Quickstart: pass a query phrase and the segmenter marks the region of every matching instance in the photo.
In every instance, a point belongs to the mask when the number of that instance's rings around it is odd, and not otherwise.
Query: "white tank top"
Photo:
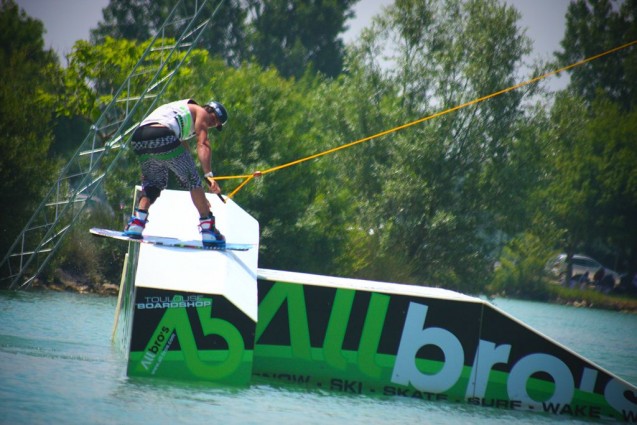
[[[163,105],[151,112],[142,122],[140,126],[151,124],[160,124],[172,130],[176,136],[181,140],[188,138],[194,133],[193,119],[188,106],[190,99],[184,99]]]

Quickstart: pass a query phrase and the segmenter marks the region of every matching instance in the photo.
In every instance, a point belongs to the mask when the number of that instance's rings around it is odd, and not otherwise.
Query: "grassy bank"
[[[633,313],[637,313],[637,298],[628,296],[616,295],[607,295],[591,289],[572,289],[557,285],[549,285],[549,302],[572,305],[580,307],[586,307],[606,309],[618,311],[623,311]]]

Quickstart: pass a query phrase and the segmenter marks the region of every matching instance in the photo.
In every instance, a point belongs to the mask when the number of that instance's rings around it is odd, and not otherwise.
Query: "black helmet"
[[[204,105],[212,109],[220,122],[220,124],[216,127],[218,131],[222,130],[223,125],[225,125],[228,119],[228,115],[226,110],[224,106],[220,103],[215,101],[211,101]]]

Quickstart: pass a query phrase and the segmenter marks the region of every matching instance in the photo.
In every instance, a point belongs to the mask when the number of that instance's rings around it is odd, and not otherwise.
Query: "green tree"
[[[636,244],[634,219],[635,213],[634,166],[627,166],[626,161],[634,161],[635,142],[634,111],[637,86],[637,56],[632,46],[572,69],[568,92],[558,97],[551,112],[552,149],[548,149],[546,175],[552,176],[545,187],[538,191],[538,200],[549,207],[540,211],[544,221],[553,223],[560,238],[557,248],[566,251],[569,257],[576,251],[583,251],[595,256],[612,267],[632,273],[637,272]],[[562,64],[572,63],[637,39],[637,31],[634,24],[637,13],[637,3],[633,0],[622,2],[607,0],[580,0],[570,3],[566,17],[566,31],[561,43],[562,51],[555,53]]]
[[[294,76],[298,78],[302,76],[308,66],[332,78],[341,72],[344,50],[343,41],[337,37],[346,30],[345,22],[353,16],[352,7],[358,0],[323,0],[303,1],[281,0],[250,0],[247,5],[251,16],[249,41],[251,53],[262,66],[275,66],[284,77]]]
[[[312,85],[311,81],[301,84],[284,79],[273,69],[263,71],[259,66],[246,64],[237,70],[228,69],[216,75],[208,84],[215,88],[215,94],[229,110],[230,118],[228,128],[214,142],[213,150],[215,158],[219,159],[214,171],[218,175],[244,175],[282,165],[320,151],[321,137],[308,113],[311,109],[308,94]],[[330,255],[322,255],[331,241],[325,236],[325,227],[318,228],[308,225],[308,212],[316,211],[324,185],[321,176],[322,161],[286,168],[254,180],[237,195],[237,201],[259,221],[261,229],[261,247],[260,266],[302,271],[321,271],[328,269],[331,262]],[[221,181],[225,191],[229,192],[242,181]]]
[[[637,211],[637,189],[634,166],[637,155],[635,112],[627,113],[621,111],[618,105],[604,98],[597,98],[588,109],[580,98],[563,93],[557,100],[551,114],[551,145],[546,153],[546,185],[539,189],[537,199],[546,208],[538,208],[538,221],[553,223],[558,235],[558,248],[564,249],[569,256],[579,251],[590,253],[613,267],[633,272],[637,269],[636,251],[637,241],[637,226],[634,221]]]
[[[493,280],[487,288],[489,292],[504,295],[544,300],[548,297],[547,280],[544,271],[547,257],[551,254],[550,248],[546,246],[545,240],[531,233],[521,233],[520,235],[510,240],[504,248],[496,267]]]
[[[370,205],[376,209],[379,224],[371,233],[381,240],[382,254],[409,259],[410,281],[478,292],[488,279],[501,226],[514,226],[506,221],[509,211],[519,212],[519,207],[510,203],[521,196],[526,186],[513,170],[520,167],[520,129],[525,117],[520,103],[530,89],[511,92],[397,133],[387,148],[389,166],[379,171],[384,176],[382,189]],[[383,16],[375,20],[374,34],[363,40],[363,51],[373,51],[375,43],[389,43],[392,47],[391,67],[387,74],[401,101],[400,110],[390,115],[385,125],[390,128],[461,104],[514,85],[517,68],[530,49],[529,40],[518,32],[519,12],[496,1],[422,1],[400,0],[386,10]],[[385,270],[390,276],[395,270]]]
[[[109,5],[103,9],[103,21],[99,22],[97,28],[91,30],[91,41],[98,44],[104,41],[107,36],[117,39],[122,38],[129,40],[146,41],[159,32],[176,3],[172,0],[110,0]],[[238,0],[220,1],[210,1],[205,4],[205,10],[201,12],[204,16],[214,16],[213,20],[208,26],[199,43],[199,47],[205,49],[213,55],[217,55],[225,59],[228,64],[238,65],[244,56],[245,34],[244,22],[247,14]],[[193,15],[196,6],[201,6],[201,1],[191,0],[185,0],[176,12],[175,24],[164,27],[160,36],[170,38],[177,38],[183,31],[188,22],[188,18]]]
[[[339,35],[345,31],[345,22],[354,15],[350,8],[359,0],[325,0],[305,2],[282,0],[249,0],[244,5],[236,0],[207,2],[204,14],[215,15],[200,43],[201,47],[225,59],[227,64],[238,67],[240,63],[253,57],[263,66],[275,66],[284,77],[294,76],[300,78],[308,66],[328,76],[336,76],[341,72],[344,47]],[[144,41],[157,34],[175,4],[172,0],[153,1],[149,0],[110,0],[109,4],[103,11],[103,20],[91,33],[91,42],[100,43],[107,37]],[[177,11],[177,17],[182,19],[177,24],[163,28],[162,36],[175,38],[182,33],[184,27],[195,9],[196,0],[187,0]]]
[[[637,162],[637,110],[623,112],[620,106],[608,100],[600,99],[593,104],[594,115],[587,127],[586,143],[591,144],[592,167],[595,178],[594,194],[595,198],[593,223],[590,235],[592,248],[612,266],[631,275],[637,272],[637,224],[635,220],[637,216],[637,174],[634,169]]]
[[[385,255],[380,248],[381,241],[377,236],[378,229],[384,225],[377,204],[385,179],[393,177],[383,173],[389,168],[391,159],[387,154],[388,144],[393,143],[393,136],[384,136],[334,153],[320,160],[322,169],[316,196],[322,199],[323,210],[316,208],[309,211],[315,219],[308,222],[318,229],[324,228],[323,246],[331,246],[330,257],[334,262],[326,273],[367,278],[389,277],[385,272],[390,269],[394,274],[390,277],[395,281],[406,281],[409,274],[397,272],[405,270],[403,258],[392,255]],[[382,73],[370,61],[371,51],[364,48],[352,48],[346,58],[345,66],[347,70],[336,79],[324,79],[309,95],[311,113],[307,114],[312,121],[312,136],[322,140],[323,150],[334,148],[377,134],[388,128],[388,124],[397,120],[399,98],[392,83],[383,78]]]
[[[561,43],[562,51],[555,54],[563,66],[606,51],[637,39],[637,1],[633,0],[624,1],[606,0],[576,0],[569,5],[566,17],[566,31]],[[634,47],[619,51],[583,66],[576,67],[569,71],[571,78],[570,86],[578,96],[591,103],[600,91],[614,101],[621,105],[624,110],[634,109],[637,101],[637,55]]]
[[[36,206],[40,203],[43,190],[55,175],[55,162],[49,159],[49,149],[53,140],[52,126],[56,104],[61,92],[60,66],[53,51],[44,49],[43,26],[40,21],[30,18],[11,0],[2,0],[0,7],[0,98],[0,172],[0,197],[2,230],[0,234],[0,254],[4,256]]]

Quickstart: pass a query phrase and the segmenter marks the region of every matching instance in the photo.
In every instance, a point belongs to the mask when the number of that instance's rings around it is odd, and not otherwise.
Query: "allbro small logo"
[[[151,346],[147,349],[141,362],[144,369],[149,370],[157,358],[160,353],[164,351],[165,347],[165,343],[170,333],[170,328],[163,326],[161,330],[153,342]]]

